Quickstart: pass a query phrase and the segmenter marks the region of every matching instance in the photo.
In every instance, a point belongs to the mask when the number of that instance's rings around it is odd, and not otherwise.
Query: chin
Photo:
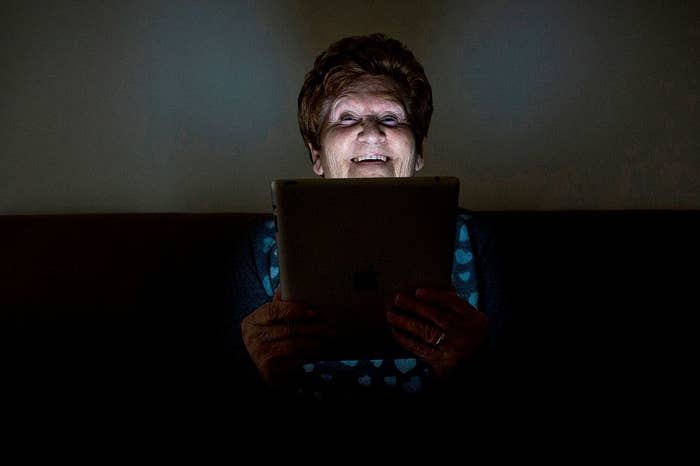
[[[391,177],[395,177],[397,176],[394,171],[385,167],[380,167],[382,168],[370,169],[365,168],[357,170],[349,170],[347,176],[353,178],[368,178]]]
[[[372,173],[370,174],[366,174],[362,176],[359,177],[364,178],[370,178],[389,177],[395,177],[395,175],[394,174],[378,173]]]

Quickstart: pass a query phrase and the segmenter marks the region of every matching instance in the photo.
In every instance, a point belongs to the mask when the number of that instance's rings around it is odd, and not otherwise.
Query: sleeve
[[[457,407],[461,402],[469,403],[469,400],[484,400],[493,394],[501,356],[507,327],[501,259],[498,252],[497,239],[487,221],[473,213],[462,211],[460,216],[464,219],[468,229],[474,264],[474,271],[477,277],[478,309],[486,314],[489,320],[487,341],[470,360],[464,362],[456,369],[451,377],[443,383],[438,391],[441,402],[449,403]]]
[[[260,395],[266,391],[266,387],[259,376],[257,369],[252,361],[242,340],[241,323],[246,316],[271,299],[263,284],[265,273],[270,273],[260,268],[264,261],[264,254],[260,238],[265,225],[254,225],[247,235],[243,235],[236,245],[231,266],[232,294],[231,304],[226,323],[225,351],[229,365],[227,381],[230,385],[231,392],[239,393],[243,392],[247,395]]]
[[[496,237],[487,222],[472,214],[469,219],[469,227],[472,239],[472,243],[475,259],[480,310],[486,314],[489,320],[489,332],[487,344],[491,351],[498,351],[507,328],[505,302],[505,291],[503,281],[502,260],[498,252],[498,245]]]

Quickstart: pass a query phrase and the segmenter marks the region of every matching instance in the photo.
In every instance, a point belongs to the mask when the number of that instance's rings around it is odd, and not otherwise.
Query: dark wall
[[[404,41],[422,61],[433,84],[436,108],[426,151],[426,175],[451,173],[462,178],[462,206],[474,209],[700,208],[698,69],[700,33],[696,2],[611,2],[501,1],[433,2],[239,1],[197,2],[156,0],[148,2],[4,2],[0,16],[0,213],[184,211],[268,211],[270,179],[312,176],[296,125],[296,97],[304,75],[319,52],[332,41],[346,35],[382,31]]]

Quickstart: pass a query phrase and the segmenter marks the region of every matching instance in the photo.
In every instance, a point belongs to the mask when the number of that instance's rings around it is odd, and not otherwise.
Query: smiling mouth
[[[366,155],[353,158],[350,160],[354,163],[362,164],[381,163],[385,163],[391,159],[389,157],[382,155],[374,154],[372,155]]]

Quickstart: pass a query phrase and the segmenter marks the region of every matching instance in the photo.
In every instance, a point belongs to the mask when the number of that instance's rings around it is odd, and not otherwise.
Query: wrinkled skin
[[[486,339],[487,317],[458,296],[454,290],[418,289],[414,295],[401,293],[396,295],[393,305],[387,312],[387,322],[391,327],[394,338],[401,346],[429,364],[440,378],[448,376],[460,362],[468,359]],[[298,372],[304,362],[311,360],[336,333],[328,324],[319,319],[317,312],[303,303],[282,301],[278,289],[272,302],[266,303],[244,319],[242,323],[243,340],[252,359],[265,382],[271,386],[282,386]]]
[[[264,304],[244,319],[241,324],[243,341],[250,356],[264,381],[272,387],[283,386],[301,367],[303,363],[311,358],[335,332],[319,318],[317,312],[302,303],[281,301],[279,288],[272,301]]]
[[[437,375],[443,377],[449,375],[459,362],[468,359],[485,340],[487,327],[487,317],[457,295],[455,291],[448,291],[432,289],[418,289],[414,296],[400,293],[394,298],[394,306],[387,313],[387,321],[391,325],[394,338],[403,347],[431,365]]]

